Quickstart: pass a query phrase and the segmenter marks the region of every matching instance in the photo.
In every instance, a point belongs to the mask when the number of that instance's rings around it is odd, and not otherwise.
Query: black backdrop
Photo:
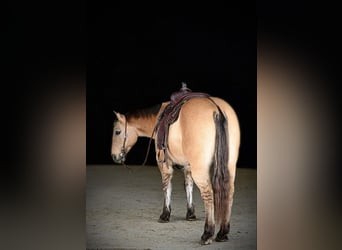
[[[241,146],[238,167],[245,167],[256,168],[256,29],[255,10],[248,12],[246,8],[235,7],[206,15],[188,15],[134,14],[119,8],[101,7],[93,8],[87,14],[88,53],[87,70],[87,164],[113,164],[110,154],[113,118],[113,110],[123,113],[139,108],[148,107],[169,100],[171,93],[180,89],[182,80],[194,91],[199,91],[223,98],[231,104],[239,116],[241,131]],[[126,163],[131,164],[139,164],[143,162],[149,139],[141,138],[129,154]],[[154,150],[150,151],[148,164],[156,165],[154,158]]]

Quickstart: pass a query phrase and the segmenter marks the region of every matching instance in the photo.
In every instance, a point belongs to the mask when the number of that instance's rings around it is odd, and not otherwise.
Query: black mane
[[[140,109],[130,112],[129,111],[126,115],[127,120],[129,120],[133,118],[146,118],[152,116],[157,115],[161,107],[161,104],[158,104],[151,107]]]

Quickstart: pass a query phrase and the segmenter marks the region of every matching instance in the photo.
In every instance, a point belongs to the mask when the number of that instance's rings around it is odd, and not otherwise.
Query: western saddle
[[[167,143],[168,138],[169,126],[175,122],[178,118],[182,105],[192,98],[207,98],[211,97],[208,94],[199,92],[193,92],[187,87],[185,83],[182,83],[182,88],[177,92],[172,93],[171,98],[170,96],[171,101],[165,108],[160,115],[155,129],[157,132],[156,141],[157,139],[157,147],[160,151],[159,153],[158,160],[164,162],[167,160]],[[162,153],[163,155],[159,154]]]

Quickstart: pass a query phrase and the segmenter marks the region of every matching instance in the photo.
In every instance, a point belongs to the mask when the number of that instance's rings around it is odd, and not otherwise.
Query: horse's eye
[[[121,130],[116,130],[115,133],[115,135],[119,135],[121,132]]]

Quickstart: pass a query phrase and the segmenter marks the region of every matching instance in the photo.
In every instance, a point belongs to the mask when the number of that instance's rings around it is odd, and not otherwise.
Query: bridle
[[[128,166],[126,166],[124,162],[125,162],[126,150],[125,151],[126,141],[128,136],[127,129],[127,119],[125,116],[125,124],[124,139],[123,144],[120,151],[119,156],[121,158],[122,158],[121,164],[130,169]],[[153,136],[155,133],[158,127],[158,124],[157,124],[154,129],[150,139],[147,152],[145,158],[144,163],[141,165],[143,166],[145,165],[147,160],[148,154],[150,150],[150,147]]]
[[[122,158],[122,163],[124,166],[124,164],[126,153],[125,147],[127,138],[128,137],[127,130],[127,119],[125,119],[125,124],[124,139],[123,144],[121,148],[121,153],[120,151],[119,157]]]

